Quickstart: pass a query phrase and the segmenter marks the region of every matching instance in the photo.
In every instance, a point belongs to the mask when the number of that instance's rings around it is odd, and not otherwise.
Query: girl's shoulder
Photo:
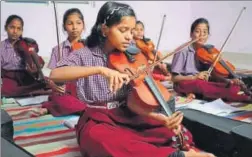
[[[61,50],[63,46],[67,46],[71,47],[71,45],[69,41],[67,40],[64,41],[59,44],[59,46]],[[53,51],[58,51],[58,45],[56,45],[53,47]]]
[[[190,45],[181,50],[176,54],[178,54],[187,55],[185,56],[190,55],[195,55],[195,51],[193,47]]]
[[[100,55],[102,54],[102,50],[98,47],[93,47],[91,48],[87,46],[84,47],[77,50],[75,50],[71,53],[75,54],[76,53],[83,58],[89,58],[94,56],[95,55]]]
[[[2,40],[0,43],[1,48],[2,47],[8,45],[9,44],[8,39],[4,39],[6,40]]]

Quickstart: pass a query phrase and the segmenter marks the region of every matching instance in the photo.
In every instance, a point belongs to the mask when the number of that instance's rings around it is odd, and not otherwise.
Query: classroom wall
[[[155,44],[157,43],[164,13],[167,15],[163,31],[160,42],[159,49],[169,51],[174,49],[182,43],[189,40],[190,25],[197,17],[204,17],[210,20],[209,21],[211,26],[211,35],[208,43],[215,44],[217,48],[220,48],[231,29],[242,7],[246,5],[247,9],[243,14],[224,50],[224,51],[231,52],[247,53],[252,54],[252,31],[250,30],[252,25],[252,1],[170,1],[124,1],[122,2],[130,4],[137,14],[137,18],[145,23],[146,31],[146,36],[152,39]],[[24,36],[31,37],[38,41],[40,49],[39,53],[43,56],[50,56],[51,50],[57,43],[53,7],[52,3],[13,3],[1,2],[1,40],[6,39],[6,33],[4,30],[4,24],[8,16],[12,14],[18,14],[25,20]],[[62,28],[62,20],[64,12],[68,9],[74,7],[79,8],[83,12],[86,24],[86,31],[83,35],[83,39],[88,35],[96,19],[96,17],[100,7],[106,2],[104,1],[96,1],[88,4],[80,3],[61,3],[57,4],[58,17],[59,21],[60,41],[61,42],[66,38],[66,34]]]
[[[20,15],[23,19],[25,24],[24,23],[24,28],[23,37],[29,37],[34,38],[39,44],[40,51],[38,52],[43,56],[50,56],[52,48],[57,44],[56,26],[55,22],[54,9],[52,3],[12,3],[2,2],[1,9],[1,41],[7,37],[7,33],[4,30],[4,25],[6,20],[9,15],[14,14]],[[88,31],[83,33],[83,39],[88,33],[92,26],[95,21],[96,16],[98,12],[98,8],[93,6],[89,4],[81,3],[69,4],[71,3],[60,3],[56,4],[58,19],[58,25],[60,42],[64,41],[68,37],[62,26],[63,20],[63,15],[66,10],[74,7],[78,8],[83,12],[86,23],[86,28]]]
[[[238,22],[225,47],[224,46],[224,51],[240,53],[247,53],[252,55],[252,10],[252,1],[191,1],[191,23],[195,19],[199,17],[204,17],[208,19],[210,23],[211,35],[209,39],[209,43],[216,45],[216,47],[220,48],[226,39],[232,28],[237,18],[243,7],[246,7],[246,9],[241,16]],[[251,55],[251,61],[252,59]]]

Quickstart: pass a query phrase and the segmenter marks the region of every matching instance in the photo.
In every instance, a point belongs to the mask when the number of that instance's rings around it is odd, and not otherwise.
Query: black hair
[[[68,9],[64,14],[63,19],[63,26],[64,30],[66,30],[65,25],[67,20],[70,15],[74,14],[78,14],[80,19],[81,19],[84,25],[84,17],[80,10],[77,8],[70,8],[72,9]]]
[[[143,23],[143,22],[138,20],[137,22],[136,20],[136,25],[139,24],[141,24],[143,27],[144,29],[145,27]]]
[[[191,28],[191,32],[190,30],[191,34],[192,34],[197,26],[200,24],[202,24],[202,23],[207,25],[208,30],[208,34],[210,34],[210,26],[208,20],[204,18],[199,18],[197,19],[192,23]]]
[[[121,20],[123,16],[131,16],[135,17],[135,14],[133,10],[129,5],[121,3],[115,2],[106,2],[100,9],[98,13],[95,25],[92,28],[91,33],[87,38],[87,46],[90,47],[94,47],[104,43],[105,39],[105,38],[102,33],[102,24],[104,24],[109,27],[110,27],[116,24],[120,23]]]
[[[10,15],[7,19],[5,25],[5,29],[6,31],[8,26],[13,20],[17,20],[16,19],[20,21],[23,29],[24,23],[24,22],[22,18],[20,16],[16,15]]]
[[[150,38],[146,38],[144,34],[143,39],[143,40],[146,44],[149,40],[150,42]],[[144,29],[145,27],[143,23],[143,22],[138,20],[136,23],[137,24],[135,25],[140,24],[143,26]]]

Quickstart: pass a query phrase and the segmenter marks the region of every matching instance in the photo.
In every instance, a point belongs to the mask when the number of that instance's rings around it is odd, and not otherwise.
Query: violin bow
[[[220,52],[217,56],[215,60],[211,66],[208,70],[207,72],[208,74],[208,79],[210,75],[213,70],[215,65],[216,65],[219,60],[225,46],[227,42],[230,38],[231,35],[239,20],[243,12],[246,8],[247,7],[243,7],[241,11],[240,12],[239,16],[238,16],[236,21],[228,36],[224,42],[220,50]]]
[[[154,59],[153,63],[154,61],[155,63],[158,53],[158,51],[157,53],[159,46],[160,42],[163,30],[164,24],[166,18],[166,14],[164,14],[162,23],[160,32],[157,44],[156,51]]]
[[[171,56],[177,53],[186,47],[192,44],[200,39],[201,38],[197,38],[197,39],[192,40],[185,43],[181,45],[172,52],[169,53],[164,56],[157,61],[152,64],[149,66],[150,68],[155,66],[159,63],[162,62],[162,61],[170,56]]]
[[[162,58],[151,64],[149,66],[138,71],[137,74],[133,76],[131,79],[135,79],[135,76],[138,75],[137,76],[143,73],[147,73],[145,72],[149,70],[147,69],[151,69],[154,68],[154,67],[165,59],[168,58],[168,57],[173,55],[177,53],[186,47],[192,44],[200,39],[201,38],[197,38],[197,39],[192,40],[185,43],[181,45],[172,52],[169,53],[162,57]]]
[[[62,60],[61,59],[62,54],[60,50],[59,35],[58,25],[58,21],[56,7],[55,1],[52,1],[54,8],[55,21],[56,27],[57,42],[58,51],[59,55],[58,56],[58,61]]]

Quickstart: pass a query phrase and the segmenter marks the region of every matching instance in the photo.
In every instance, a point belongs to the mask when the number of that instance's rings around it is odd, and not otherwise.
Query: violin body
[[[197,58],[204,64],[210,65],[213,64],[213,63],[220,52],[215,48],[212,46],[208,46],[211,48],[209,48],[207,46],[203,47],[197,48],[196,53]],[[221,59],[215,66],[213,71],[216,75],[227,78],[228,77],[230,76],[235,69],[234,65],[227,61],[225,61]]]
[[[25,63],[25,68],[27,72],[37,80],[41,80],[44,79],[42,75],[41,77],[41,70],[43,67],[45,63],[43,59],[37,54],[39,50],[38,45],[35,40],[34,40],[30,38],[21,38],[14,44],[14,48],[19,54],[23,59]]]
[[[154,43],[150,40],[144,41],[146,40],[141,39],[137,39],[136,41],[135,39],[137,47],[141,49],[142,53],[148,58],[148,60],[154,61],[155,55],[157,53],[158,53],[157,59],[159,59],[158,57],[162,55],[161,54],[159,51],[156,52]]]
[[[148,40],[146,41],[142,39],[137,39],[136,41],[135,39],[137,47],[140,49],[141,49],[141,51],[151,63],[154,62],[156,52],[157,54],[158,52],[157,59],[160,59],[159,56],[162,56],[161,52],[155,50],[155,46],[151,40]],[[155,68],[156,71],[159,71],[165,75],[168,75],[168,71],[166,70],[160,69],[157,65]]]
[[[154,51],[155,46],[151,40],[145,41],[141,39],[137,39],[136,41],[135,39],[137,47],[141,49],[141,50],[144,54],[149,60],[153,61],[155,57],[155,55],[153,51]]]
[[[135,112],[139,112],[134,107],[135,105],[139,105],[144,109],[152,111],[157,109],[160,107],[159,103],[156,99],[155,97],[149,89],[149,88],[145,83],[144,78],[149,74],[143,73],[145,74],[138,75],[138,77],[130,82],[132,87],[132,89],[129,95],[128,100],[128,107]],[[110,55],[109,56],[109,61],[110,59],[109,66],[110,68],[115,69],[123,73],[126,73],[132,76],[139,70],[140,70],[147,67],[145,66],[149,64],[148,63],[145,56],[141,53],[139,53],[134,56],[136,60],[134,63],[129,63],[127,58],[125,54],[123,53],[114,53]],[[161,93],[163,94],[165,101],[169,101],[171,95],[165,87],[158,81],[154,81],[156,86],[157,86]],[[120,64],[116,63],[120,60]],[[137,102],[138,103],[133,103],[133,102]]]

